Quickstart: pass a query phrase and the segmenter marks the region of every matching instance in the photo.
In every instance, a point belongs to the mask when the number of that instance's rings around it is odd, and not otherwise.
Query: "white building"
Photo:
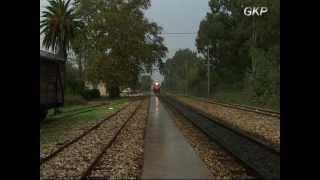
[[[89,89],[98,89],[100,91],[100,95],[103,96],[107,96],[106,90],[106,86],[105,83],[101,82],[97,85],[92,84],[92,83],[87,81],[86,83],[85,81],[85,87],[87,87]]]

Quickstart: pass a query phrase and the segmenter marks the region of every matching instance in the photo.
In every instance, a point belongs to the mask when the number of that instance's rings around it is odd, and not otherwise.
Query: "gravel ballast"
[[[69,118],[65,118],[57,119],[50,124],[45,124],[41,130],[43,131],[40,135],[40,158],[44,158],[56,151],[58,149],[67,144],[87,131],[91,129],[91,128],[105,120],[108,116],[113,114],[120,110],[129,104],[129,102],[125,102],[121,103],[116,103],[118,104],[111,103],[107,106],[97,107],[93,111],[86,113],[80,114],[76,116]],[[109,110],[108,107],[112,107],[117,108],[114,110]]]
[[[93,170],[90,177],[95,178],[107,177],[113,179],[124,179],[141,178],[143,162],[144,146],[144,137],[147,119],[149,100],[145,100],[142,105],[142,106],[125,127],[115,141],[111,146],[104,154]]]
[[[191,98],[182,97],[178,96],[175,96],[176,99],[196,109],[206,113],[213,117],[217,117],[216,119],[221,123],[233,128],[263,143],[268,145],[272,148],[280,152],[280,122],[279,118],[265,115],[253,112],[250,112],[238,109],[231,108],[198,100]]]
[[[51,178],[76,177],[76,178],[81,176],[83,172],[87,169],[97,156],[102,152],[102,148],[106,146],[119,129],[135,110],[141,102],[137,101],[132,103],[126,108],[105,122],[100,126],[96,129],[91,132],[78,141],[63,150],[59,154],[40,166],[40,176],[42,179]]]
[[[238,161],[223,150],[220,146],[213,142],[209,140],[209,138],[204,134],[190,122],[178,113],[176,111],[172,111],[170,106],[166,105],[167,109],[168,109],[170,114],[173,118],[177,126],[182,133],[186,138],[200,158],[205,164],[209,170],[216,179],[254,179],[254,178],[247,169],[244,168]]]

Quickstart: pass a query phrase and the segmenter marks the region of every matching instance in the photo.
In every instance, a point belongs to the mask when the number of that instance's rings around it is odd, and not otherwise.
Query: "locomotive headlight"
[[[155,85],[158,86],[159,84],[160,83],[156,82]]]

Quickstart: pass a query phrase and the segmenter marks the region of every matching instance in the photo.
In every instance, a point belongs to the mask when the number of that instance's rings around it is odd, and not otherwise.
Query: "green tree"
[[[66,91],[65,91],[68,96],[68,94],[75,95],[79,95],[82,90],[83,90],[83,86],[80,79],[78,71],[79,71],[79,69],[75,67],[72,63],[72,61],[67,61],[65,66],[67,77],[66,75],[65,87]]]
[[[87,53],[88,49],[86,48],[87,44],[85,43],[87,40],[86,34],[84,29],[80,29],[82,30],[78,30],[75,32],[75,36],[74,38],[71,42],[72,49],[74,53],[75,57],[75,61],[77,65],[78,69],[79,77],[82,85],[84,86],[85,78],[85,71],[87,67]]]
[[[145,75],[141,77],[141,89],[144,91],[150,91],[150,90],[152,83],[151,77],[149,75]]]
[[[206,57],[209,45],[213,47],[210,50],[210,58],[215,59],[214,64],[214,70],[210,75],[215,81],[217,87],[234,88],[240,91],[243,89],[252,89],[252,96],[263,104],[267,103],[268,99],[278,99],[273,97],[279,97],[280,82],[280,50],[279,7],[279,1],[275,0],[241,0],[237,1],[229,0],[210,0],[209,5],[211,12],[207,13],[206,17],[200,23],[198,34],[196,40],[196,44],[198,51]],[[244,8],[249,6],[259,7],[264,6],[268,7],[268,12],[262,16],[245,16],[243,12]]]
[[[87,53],[88,57],[88,67],[86,72],[88,80],[93,81],[101,81],[107,84],[107,88],[110,96],[119,96],[120,87],[130,86],[132,87],[137,84],[138,75],[145,69],[150,72],[153,64],[160,66],[163,58],[167,52],[167,48],[163,44],[163,38],[159,36],[161,29],[156,23],[149,22],[144,16],[142,10],[147,9],[150,5],[149,0],[138,0],[126,2],[122,1],[108,1],[96,0],[92,1],[84,0],[79,0],[79,12],[86,25],[87,33],[86,48],[89,52]]]
[[[190,49],[182,49],[177,51],[173,57],[168,59],[165,64],[165,69],[164,74],[165,76],[163,84],[163,88],[169,91],[172,91],[180,93],[189,94],[193,94],[198,92],[201,93],[204,89],[199,88],[199,83],[203,82],[203,76],[207,74],[203,73],[204,67],[204,61],[202,58],[198,57],[196,53],[191,51]]]
[[[58,55],[67,60],[67,52],[70,48],[70,42],[74,37],[74,33],[75,29],[81,26],[81,22],[77,20],[77,18],[75,15],[75,8],[71,4],[71,0],[48,0],[49,5],[45,7],[46,10],[42,12],[42,18],[43,18],[40,22],[40,29],[42,29],[40,33],[44,35],[43,44],[45,48],[50,49],[50,48],[54,51],[58,50]]]

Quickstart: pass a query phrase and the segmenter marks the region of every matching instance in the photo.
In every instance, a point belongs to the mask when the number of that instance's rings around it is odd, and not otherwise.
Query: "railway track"
[[[252,171],[256,174],[258,178],[263,179],[280,179],[280,153],[265,145],[249,137],[239,133],[236,131],[213,120],[212,121],[212,117],[208,117],[187,105],[180,102],[176,100],[171,97],[160,97],[167,103],[198,128],[202,132],[207,135],[207,137],[215,142],[241,162],[245,167]]]
[[[57,172],[51,172],[51,174],[59,175],[59,177],[73,177],[76,179],[86,179],[90,173],[92,169],[96,164],[102,156],[106,150],[110,147],[122,130],[133,116],[137,113],[138,109],[142,106],[143,100],[141,100],[138,105],[135,106],[134,110],[128,110],[131,111],[130,115],[125,115],[125,120],[121,123],[117,122],[113,122],[113,125],[117,128],[109,129],[113,131],[108,135],[104,135],[106,133],[101,133],[108,129],[108,125],[102,123],[106,122],[105,121],[96,126],[92,130],[88,131],[79,137],[75,139],[67,145],[63,147],[45,160],[40,163],[40,168],[50,171],[51,168],[57,166]],[[64,150],[65,155],[61,155],[69,158],[73,158],[73,160],[64,160],[62,157],[62,161],[69,162],[73,162],[73,164],[65,164],[61,167],[61,161],[58,156],[63,153]],[[77,145],[84,149],[83,152],[79,150],[76,150],[76,157],[70,157],[70,152],[74,154],[73,149],[77,147]],[[74,168],[68,169],[67,166],[75,166],[74,162],[80,163],[79,167]],[[99,131],[104,137],[106,141],[102,141],[99,136]],[[88,145],[88,142],[91,142],[92,138],[99,139],[94,141],[92,145]],[[115,120],[120,117],[115,117],[116,113],[111,116],[117,118],[113,120]],[[56,158],[54,162],[49,162],[55,158]],[[63,173],[59,172],[62,168]],[[90,154],[95,151],[94,155]],[[76,172],[80,170],[79,169],[83,170],[80,172]],[[97,142],[104,142],[101,144]],[[82,161],[78,162],[80,158]],[[49,176],[49,180],[50,178],[53,176]],[[105,118],[110,119],[111,117]],[[41,179],[46,179],[45,177]],[[96,143],[96,146],[93,144]]]
[[[217,102],[216,100],[208,98],[196,97],[194,96],[178,95],[182,97],[190,98],[206,102],[212,104],[214,104],[230,108],[232,108],[246,111],[251,112],[262,114],[268,116],[279,118],[280,118],[280,113],[269,109],[267,109],[255,107],[245,105],[235,104],[225,103]],[[174,95],[169,95],[172,96]]]
[[[84,180],[88,179],[88,177],[93,169],[97,164],[102,157],[105,152],[113,143],[121,132],[131,119],[137,112],[138,110],[142,105],[143,101],[141,101],[137,108],[135,110],[123,124],[120,128],[115,134],[109,142],[103,149],[99,155],[94,159],[93,163],[91,163],[89,167],[85,170],[81,176],[80,180]]]
[[[115,112],[109,115],[102,120],[100,121],[95,125],[77,137],[73,139],[67,143],[63,145],[56,150],[51,153],[47,156],[43,158],[40,158],[40,165],[45,162],[49,160],[55,156],[64,149],[71,145],[72,144],[78,141],[85,136],[91,132],[96,129],[111,118],[115,116],[120,112],[125,109],[133,103],[129,103],[129,104],[121,108]]]
[[[85,136],[94,130],[98,128],[102,124],[111,118],[116,115],[124,109],[131,105],[131,103],[123,107],[117,111],[109,115],[98,123],[77,137],[73,139],[56,150],[47,156],[43,158],[40,158],[40,165],[54,157],[60,152],[64,149],[71,145],[72,144],[78,141]]]
[[[128,122],[125,126],[122,131],[117,137],[115,141],[105,152],[95,164],[91,170],[91,172],[87,174],[87,179],[106,179],[107,176],[111,179],[123,179],[123,177],[130,179],[141,179],[142,174],[142,170],[143,152],[141,154],[141,149],[144,145],[145,134],[145,130],[149,116],[150,97],[148,101],[143,102],[141,108],[137,112]],[[136,140],[136,137],[132,137],[132,135],[139,136],[139,131],[143,131],[142,136],[141,143],[141,147],[137,146],[140,142]],[[132,154],[139,154],[140,151],[140,157],[141,169],[137,168],[139,166],[135,166],[132,164],[138,164],[139,156],[132,156]],[[139,121],[144,121],[144,128],[138,130],[139,125]],[[122,171],[121,166],[122,164],[128,172],[124,172],[120,175],[118,171]],[[116,157],[125,157],[119,159]],[[143,116],[142,120],[138,120]],[[116,165],[112,163],[116,161]],[[132,139],[135,139],[133,142]],[[112,167],[110,168],[111,163]],[[132,134],[130,134],[130,130]]]

